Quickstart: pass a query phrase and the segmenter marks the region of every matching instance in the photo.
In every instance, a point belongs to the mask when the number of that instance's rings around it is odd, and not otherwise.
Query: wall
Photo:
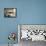
[[[16,32],[17,33],[18,32],[17,27],[18,24],[46,24],[46,0],[0,0],[0,44],[7,44],[8,42],[7,35],[8,37],[9,32]],[[4,13],[3,12],[4,8],[9,8],[10,7],[17,8],[17,17],[15,18],[4,18]],[[17,43],[17,40],[16,41]]]
[[[21,9],[21,16],[20,14],[21,18],[20,23],[23,24],[46,24],[46,19],[45,21],[46,17],[46,0],[28,0],[24,1],[20,1],[22,2]]]

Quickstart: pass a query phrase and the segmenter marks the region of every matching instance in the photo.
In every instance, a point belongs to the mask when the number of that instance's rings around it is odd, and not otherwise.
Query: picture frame
[[[27,40],[31,40],[31,41],[46,41],[46,24],[20,24],[18,25],[18,37],[19,39],[18,40],[20,42],[21,40],[26,40],[27,41]],[[27,30],[29,31],[27,32]],[[26,39],[25,36],[26,36]],[[25,33],[27,33],[25,34]],[[25,32],[26,31],[26,32]],[[39,35],[39,36],[38,36]],[[32,36],[33,36],[33,37]]]
[[[16,18],[17,14],[17,8],[4,8],[4,17],[9,18]]]

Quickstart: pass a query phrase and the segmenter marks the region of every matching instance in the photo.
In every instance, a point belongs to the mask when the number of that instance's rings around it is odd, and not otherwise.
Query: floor
[[[15,44],[14,46],[46,46],[46,42],[44,41],[36,41],[32,42],[31,40],[25,41],[26,40],[21,40],[19,44]],[[6,44],[0,44],[0,46],[9,46]],[[11,46],[11,45],[10,44],[10,46]]]
[[[0,46],[8,46],[8,44],[0,44]],[[14,45],[15,46],[18,46],[18,44],[17,44]],[[9,45],[12,46],[13,45]]]
[[[44,41],[36,41],[32,42],[31,40],[26,41],[22,40],[21,39],[20,46],[46,46],[46,42]]]

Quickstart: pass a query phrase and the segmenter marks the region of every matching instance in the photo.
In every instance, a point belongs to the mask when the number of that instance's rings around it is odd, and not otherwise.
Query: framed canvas
[[[4,17],[11,18],[16,18],[17,14],[17,8],[4,8]]]
[[[32,24],[21,24],[19,25],[18,26],[18,34],[19,34],[21,35],[18,35],[19,41],[20,42],[21,40],[25,40],[38,41],[46,41],[46,25],[44,24],[39,25],[41,24],[34,24],[36,25]]]

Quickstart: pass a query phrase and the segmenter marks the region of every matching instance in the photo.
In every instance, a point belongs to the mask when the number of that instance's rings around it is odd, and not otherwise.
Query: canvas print
[[[20,31],[19,29],[20,33],[20,42],[21,40],[25,40],[38,41],[46,41],[46,25],[28,25],[24,24],[26,25],[20,25]]]
[[[4,8],[4,17],[13,18],[15,18],[17,15],[17,9],[15,8]]]

